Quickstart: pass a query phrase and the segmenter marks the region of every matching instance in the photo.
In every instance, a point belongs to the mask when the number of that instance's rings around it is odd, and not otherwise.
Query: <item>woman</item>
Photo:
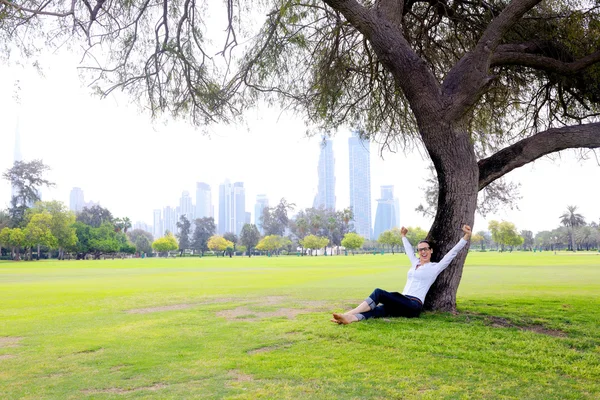
[[[412,266],[408,272],[407,282],[402,294],[395,292],[390,293],[381,289],[375,289],[371,295],[356,308],[343,314],[334,313],[331,321],[340,324],[348,324],[371,318],[378,318],[390,316],[395,317],[401,316],[406,317],[418,317],[421,313],[427,292],[437,277],[451,262],[470,240],[471,234],[471,226],[465,225],[461,228],[465,236],[437,263],[430,261],[433,250],[430,242],[424,240],[418,243],[417,248],[419,258],[415,257],[413,248],[406,237],[408,231],[405,227],[401,227],[401,232],[403,244]]]

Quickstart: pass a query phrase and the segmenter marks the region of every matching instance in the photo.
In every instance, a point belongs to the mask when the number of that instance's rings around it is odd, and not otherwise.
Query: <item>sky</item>
[[[195,197],[195,182],[206,182],[212,186],[213,204],[218,205],[218,185],[226,179],[243,182],[246,189],[246,210],[253,213],[257,194],[266,194],[273,206],[283,197],[301,209],[311,207],[318,183],[317,168],[320,146],[320,137],[305,137],[306,128],[300,117],[265,107],[247,112],[245,124],[211,126],[207,137],[186,122],[151,121],[150,115],[123,94],[116,94],[104,99],[93,96],[77,72],[78,59],[65,52],[42,57],[43,75],[30,65],[0,65],[0,171],[4,172],[13,165],[15,131],[19,131],[23,161],[42,159],[51,169],[45,176],[57,186],[42,190],[43,200],[59,200],[69,205],[69,192],[74,186],[83,189],[86,201],[98,202],[115,216],[152,224],[152,210],[177,205],[184,189]],[[508,180],[520,183],[521,199],[516,210],[504,209],[485,218],[476,215],[474,231],[486,230],[491,219],[512,221],[519,230],[540,231],[554,229],[559,225],[559,217],[569,205],[575,205],[588,222],[600,220],[600,167],[595,157],[582,161],[576,159],[573,151],[565,151],[553,160],[544,158],[520,168],[507,175]],[[385,152],[381,155],[377,145],[371,144],[372,221],[375,217],[376,202],[382,185],[394,185],[394,195],[399,198],[401,225],[428,228],[432,221],[413,211],[423,200],[429,162],[423,150],[417,149],[409,154]],[[336,203],[338,210],[349,206],[348,145],[349,129],[340,129],[333,138],[336,167]],[[2,179],[0,183],[0,208],[7,208],[11,195],[10,183]]]

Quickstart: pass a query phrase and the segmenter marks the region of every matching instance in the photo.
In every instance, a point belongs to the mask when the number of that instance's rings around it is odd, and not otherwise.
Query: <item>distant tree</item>
[[[524,249],[532,251],[535,244],[534,236],[532,231],[526,230],[522,230],[520,234],[520,235],[523,239],[523,245]]]
[[[311,254],[312,254],[312,250],[318,250],[327,246],[329,242],[329,239],[325,237],[320,237],[312,234],[307,236],[301,242],[303,247],[311,250]],[[317,255],[316,252],[315,255]]]
[[[119,236],[119,232],[115,232],[114,226],[111,222],[105,221],[98,228],[92,227],[90,230],[90,236],[88,244],[89,246],[89,251],[94,254],[94,259],[100,259],[103,254],[113,254],[118,252],[121,250],[123,243]],[[124,234],[120,233],[123,237]]]
[[[263,209],[263,213],[261,217],[261,222],[265,236],[272,235],[277,235],[282,236],[289,223],[288,213],[294,209],[295,205],[296,204],[290,203],[283,197],[275,207],[266,207]]]
[[[471,236],[471,242],[474,246],[479,245],[481,245],[481,249],[483,252],[484,248],[483,244],[484,242],[484,236],[478,233]]]
[[[15,191],[8,210],[12,227],[22,227],[26,224],[25,217],[25,211],[36,202],[40,200],[39,194],[42,187],[51,187],[55,184],[43,178],[43,174],[51,168],[43,164],[42,160],[34,160],[30,162],[15,161],[12,168],[8,169],[3,175],[4,179],[8,180],[11,184]]]
[[[160,254],[163,253],[167,256],[169,251],[173,251],[178,249],[178,245],[177,241],[175,237],[172,233],[168,233],[168,234],[160,238],[155,240],[152,244],[153,249]]]
[[[567,206],[567,211],[560,216],[560,221],[563,225],[569,229],[569,233],[571,245],[571,250],[575,252],[576,251],[575,238],[575,228],[585,225],[585,219],[581,214],[577,213],[577,206]]]
[[[223,236],[218,235],[214,235],[209,238],[208,243],[208,247],[211,251],[218,252],[224,252],[229,247],[233,248],[233,243],[230,241],[226,240]]]
[[[578,248],[587,250],[588,252],[592,247],[597,247],[598,243],[598,230],[591,225],[584,225],[586,226],[581,226],[575,229],[575,241],[578,247]]]
[[[190,237],[191,222],[184,216],[186,215],[181,215],[179,220],[176,224],[179,230],[177,237],[179,241],[180,256],[183,256],[184,250],[191,248]]]
[[[354,256],[354,250],[361,248],[365,242],[365,238],[354,232],[350,232],[345,234],[345,235],[341,242],[341,245],[352,252]]]
[[[101,226],[105,222],[114,223],[114,218],[109,210],[98,205],[95,205],[91,207],[84,207],[81,212],[78,213],[76,219],[77,221],[82,222],[92,227],[97,228]]]
[[[518,233],[516,228],[514,224],[506,221],[499,222],[495,220],[489,222],[488,227],[492,234],[492,238],[496,243],[500,245],[500,250],[504,252],[504,246],[511,246],[511,251],[514,246],[522,245],[523,239]]]
[[[24,232],[19,228],[10,228],[4,227],[0,233],[0,242],[6,247],[11,247],[11,254],[12,258],[16,261],[20,261],[20,248],[26,244],[26,238]]]
[[[6,227],[9,227],[10,225],[10,217],[8,212],[4,210],[0,210],[0,230],[1,230]]]
[[[400,229],[397,227],[385,231],[381,233],[378,239],[379,243],[389,246],[394,255],[394,247],[398,246],[398,247],[402,245],[402,237],[400,233]]]
[[[203,256],[205,251],[209,250],[208,243],[209,238],[215,234],[216,228],[213,217],[205,217],[194,220],[195,227],[191,243],[192,250],[193,248],[195,252],[199,252]]]
[[[138,253],[151,253],[152,249],[151,245],[154,239],[152,234],[141,229],[135,229],[126,233],[131,243],[133,243]]]
[[[122,219],[123,223],[123,232],[125,233],[129,232],[128,231],[132,226],[132,224],[130,218],[126,217],[125,217]]]
[[[236,250],[236,245],[238,241],[238,237],[235,233],[231,232],[227,232],[223,234],[223,237],[227,240],[233,243],[233,246],[232,251],[235,252]]]
[[[251,257],[252,249],[254,249],[258,243],[260,239],[260,234],[256,225],[252,224],[245,224],[242,229],[240,237],[240,243],[247,248],[248,257]]]
[[[47,202],[37,202],[32,208],[27,211],[26,216],[27,219],[36,214],[48,212],[52,217],[51,220],[51,231],[53,235],[57,240],[57,245],[59,252],[59,259],[64,259],[64,250],[73,248],[77,241],[77,236],[73,225],[76,220],[75,214],[67,208],[64,203],[57,201],[49,201]]]
[[[40,248],[43,246],[52,249],[58,247],[58,240],[52,233],[52,216],[49,212],[35,213],[30,218],[24,230],[27,244],[29,248],[29,259],[31,259],[31,248],[37,245],[37,259],[40,260]]]

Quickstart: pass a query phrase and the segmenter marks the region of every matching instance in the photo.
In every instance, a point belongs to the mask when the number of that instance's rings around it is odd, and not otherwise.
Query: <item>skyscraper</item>
[[[223,233],[231,232],[239,235],[246,220],[245,201],[245,190],[242,182],[236,182],[232,185],[229,180],[225,180],[225,182],[219,186],[219,208],[218,233],[222,235]]]
[[[81,212],[86,205],[84,199],[84,195],[82,189],[78,187],[73,187],[70,193],[70,198],[69,209],[77,213]]]
[[[354,214],[354,224],[355,232],[369,240],[372,236],[371,203],[370,160],[369,142],[366,140],[361,140],[357,131],[355,131],[348,141],[349,147],[349,173],[350,205]]]
[[[14,166],[14,162],[18,161],[22,161],[22,158],[20,142],[19,120],[17,117],[17,121],[15,131],[14,153],[13,156],[14,157],[13,164]],[[11,184],[11,199],[19,195],[19,191],[18,188]]]
[[[233,184],[234,218],[233,224],[234,228],[234,233],[239,236],[241,233],[243,227],[247,220],[247,217],[245,207],[245,189],[242,182],[237,182]],[[248,223],[249,221],[249,215],[248,217]]]
[[[398,205],[398,200],[394,198],[393,192],[394,186],[392,185],[387,185],[385,186],[381,186],[381,198],[377,200],[377,206],[373,239],[377,239],[382,232],[398,226],[399,215],[395,215],[400,213],[397,211]]]
[[[173,234],[177,234],[177,229],[176,224],[178,219],[177,210],[169,206],[168,206],[163,209],[163,216],[162,220],[163,224],[162,228],[163,228],[162,234],[159,236],[163,237],[167,230]]]
[[[164,236],[163,221],[161,217],[161,210],[156,208],[153,212],[153,232],[154,239],[157,239],[163,236]]]
[[[332,144],[332,140],[323,138],[321,145],[321,151],[318,166],[318,190],[313,203],[313,207],[318,208],[324,207],[323,208],[331,210],[335,210],[336,197],[335,196],[335,161]]]
[[[269,202],[267,196],[263,194],[259,194],[256,198],[256,203],[254,209],[254,223],[257,227],[260,233],[262,234],[264,233],[262,227],[261,218],[263,213],[263,209],[269,206]]]
[[[195,218],[199,218],[212,217],[212,200],[211,187],[207,183],[201,182],[197,182],[196,187],[196,201]]]
[[[177,222],[179,222],[179,217],[184,216],[191,223],[193,222],[195,214],[195,210],[193,205],[192,200],[188,191],[182,191],[182,197],[180,198],[179,211],[177,218]]]

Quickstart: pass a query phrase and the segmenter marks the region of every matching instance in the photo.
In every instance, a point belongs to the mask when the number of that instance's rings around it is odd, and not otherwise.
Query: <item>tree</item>
[[[520,235],[523,239],[523,247],[527,250],[531,251],[532,250],[535,243],[533,232],[528,230],[522,230]]]
[[[323,248],[328,245],[329,241],[329,239],[325,237],[320,237],[312,234],[307,236],[301,241],[301,243],[303,247],[311,250],[311,254],[312,254],[312,250],[317,250]]]
[[[191,246],[194,251],[199,253],[203,256],[205,251],[209,250],[208,246],[208,242],[209,238],[215,234],[216,228],[213,217],[206,217],[194,220],[195,228],[192,239]]]
[[[512,251],[513,247],[523,244],[523,239],[518,233],[516,228],[514,224],[506,221],[499,222],[494,220],[491,220],[488,227],[492,234],[492,238],[495,242],[501,246],[501,251],[504,251],[504,246],[510,246]]]
[[[40,260],[40,248],[42,245],[51,249],[58,247],[58,240],[52,233],[52,215],[48,212],[32,214],[24,230],[27,244],[30,248],[30,254],[29,259],[31,259],[31,247],[37,246],[37,259]]]
[[[491,237],[489,232],[485,231],[478,231],[476,234],[471,237],[471,242],[475,244],[479,242],[481,249],[481,251],[485,251],[486,246],[490,247],[491,243]]]
[[[351,251],[354,256],[354,250],[361,248],[364,244],[365,238],[356,233],[352,232],[348,233],[346,233],[341,243],[342,246]]]
[[[170,232],[168,234],[156,240],[152,244],[152,248],[159,253],[165,253],[167,256],[169,251],[173,251],[178,249],[178,244],[176,238]]]
[[[185,249],[189,249],[191,247],[190,238],[189,240],[191,223],[183,214],[180,219],[176,224],[179,230],[179,234],[176,236],[179,240],[179,244],[180,256],[183,256]]]
[[[98,205],[95,205],[91,207],[84,207],[81,212],[77,214],[77,221],[84,223],[93,227],[98,228],[105,222],[112,224],[114,223],[114,218],[109,210]]]
[[[130,242],[134,244],[138,253],[151,253],[152,249],[151,245],[154,239],[152,234],[141,229],[135,229],[132,231],[127,232],[127,237],[129,238]]]
[[[213,39],[203,31],[203,1],[172,1],[160,11],[148,2],[99,2],[92,8],[88,2],[3,1],[6,23],[0,26],[17,46],[25,46],[34,28],[47,29],[51,22],[38,23],[41,15],[58,19],[50,43],[61,43],[78,31],[87,42],[85,54],[105,96],[120,87],[147,104],[152,113],[167,111],[178,117],[188,114],[196,125],[232,120],[261,97],[282,103],[283,107],[305,112],[307,122],[319,131],[329,131],[343,124],[357,127],[364,135],[391,147],[422,143],[435,168],[439,191],[434,220],[427,236],[438,244],[433,261],[447,252],[460,238],[459,226],[473,223],[478,193],[509,172],[543,156],[569,148],[596,148],[600,146],[600,123],[595,119],[600,111],[600,51],[598,45],[600,12],[594,2],[522,0],[481,2],[447,2],[379,0],[293,0],[254,2],[269,9],[262,13],[253,8],[252,15],[265,14],[265,24],[256,32],[257,21],[245,18],[249,3],[227,1],[226,31],[218,60],[210,57],[208,44]],[[467,253],[466,249],[440,274],[426,297],[425,308],[452,311],[456,309],[456,295]],[[106,65],[97,66],[97,60],[108,60]],[[236,46],[250,38],[246,46]]]
[[[271,235],[277,235],[282,236],[288,226],[289,222],[288,212],[292,211],[296,205],[292,203],[288,203],[286,199],[282,198],[278,204],[274,207],[265,207],[263,210],[263,214],[261,217],[261,222],[264,233],[266,236]]]
[[[265,251],[274,253],[277,252],[284,247],[292,243],[288,238],[277,235],[268,235],[261,239],[257,245],[256,244],[256,249],[261,251]]]
[[[584,217],[580,214],[576,212],[578,206],[567,206],[567,211],[559,217],[563,225],[569,229],[569,233],[571,246],[571,250],[575,252],[576,250],[574,229],[580,226],[585,225],[585,221]]]
[[[20,248],[26,243],[26,239],[25,234],[20,228],[3,228],[0,232],[0,243],[7,247],[11,247],[11,252],[12,258],[16,261],[20,261]]]
[[[238,241],[238,238],[236,234],[232,232],[227,232],[223,234],[223,236],[226,240],[230,241],[233,245],[232,251],[235,252],[236,250],[236,245]]]
[[[214,235],[209,238],[208,243],[208,245],[207,243],[209,249],[214,252],[222,252],[226,251],[228,247],[234,248],[233,247],[233,243],[230,241],[226,240],[223,236],[218,235]]]
[[[395,227],[390,230],[385,231],[381,233],[378,239],[379,243],[390,246],[393,255],[394,253],[394,247],[402,245],[402,237],[400,233],[400,228]]]
[[[40,200],[39,192],[42,187],[51,187],[55,184],[43,178],[43,174],[50,169],[40,160],[34,160],[30,162],[15,161],[13,167],[7,170],[3,175],[4,179],[8,180],[14,189],[9,212],[12,227],[24,226],[25,222],[25,211],[35,203]]]
[[[252,224],[244,224],[240,236],[240,243],[247,248],[248,257],[251,257],[252,249],[256,247],[260,239],[260,234],[256,225]]]
[[[64,250],[73,248],[77,241],[77,237],[75,229],[73,226],[76,220],[75,214],[67,208],[64,203],[57,201],[50,201],[48,202],[37,202],[32,208],[27,211],[26,216],[27,220],[37,213],[48,213],[52,216],[50,228],[53,236],[57,239],[56,245],[57,245],[59,252],[59,259],[64,259]]]

